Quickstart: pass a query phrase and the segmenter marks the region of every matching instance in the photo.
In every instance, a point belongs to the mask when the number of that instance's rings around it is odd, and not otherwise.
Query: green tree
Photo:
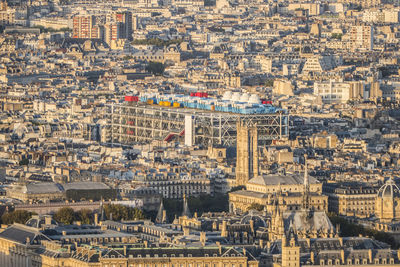
[[[30,164],[29,163],[29,159],[26,158],[21,160],[20,159],[19,164],[21,166]]]
[[[232,187],[230,191],[228,192],[232,192],[239,191],[247,188],[244,187],[246,186],[241,185],[237,186]]]
[[[142,210],[137,208],[133,208],[132,210],[132,214],[134,219],[145,219],[145,217]]]
[[[83,209],[77,212],[76,211],[75,217],[83,224],[90,224],[94,222],[93,213],[91,210],[87,209]]]
[[[63,224],[68,225],[73,223],[75,219],[75,213],[73,209],[69,207],[65,207],[60,209],[54,214],[53,218],[58,222]]]
[[[399,243],[397,243],[393,236],[386,232],[378,231],[374,229],[364,228],[364,226],[350,222],[344,218],[338,216],[332,213],[328,214],[328,215],[333,225],[340,225],[341,236],[366,236],[375,238],[375,239],[388,244],[394,249],[396,249],[399,247]]]
[[[1,218],[2,223],[5,224],[9,225],[15,223],[25,224],[32,216],[36,214],[25,210],[16,210],[16,211],[5,213]]]
[[[168,46],[172,44],[179,44],[184,41],[181,39],[163,40],[159,38],[152,38],[150,39],[136,39],[130,43],[133,45],[152,45],[160,47],[164,47]]]
[[[142,211],[142,210],[118,204],[108,204],[104,206],[104,210],[105,214],[108,219],[111,219],[111,213],[112,215],[112,220],[116,221],[125,220],[144,219],[145,217]]]
[[[263,211],[264,209],[264,205],[262,205],[258,203],[252,203],[248,208],[247,210],[252,210]]]
[[[129,60],[133,59],[133,57],[129,55],[124,56],[122,59],[125,60]]]
[[[342,39],[342,34],[340,33],[332,33],[331,36],[332,38],[340,40]]]
[[[35,26],[32,28],[36,28],[40,29],[41,34],[42,33],[55,32],[72,32],[72,29],[68,28],[69,27],[64,27],[59,29],[55,29],[50,27],[39,26]]]
[[[155,75],[162,75],[165,69],[165,65],[163,63],[157,62],[149,62],[147,66],[146,67],[146,71],[147,71]]]
[[[265,82],[265,86],[268,87],[272,87],[274,83],[274,79],[267,79]]]

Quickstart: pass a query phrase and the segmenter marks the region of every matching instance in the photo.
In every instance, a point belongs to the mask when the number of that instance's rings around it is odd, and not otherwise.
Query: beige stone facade
[[[378,219],[382,222],[389,222],[396,221],[400,220],[400,192],[398,187],[393,180],[389,179],[380,189],[377,196],[375,205],[375,214]]]
[[[146,246],[137,248],[127,246],[134,241],[127,241],[124,246],[99,249],[93,246],[77,246],[73,252],[70,248],[61,246],[57,241],[46,240],[46,236],[42,235],[38,230],[22,225],[14,225],[15,230],[22,231],[16,238],[5,236],[0,236],[0,266],[9,267],[109,267],[140,267],[144,266],[153,267],[159,266],[168,267],[173,267],[177,266],[184,267],[258,267],[259,263],[253,256],[249,257],[247,250],[238,250],[232,247],[223,247],[219,246],[200,248],[147,248]],[[26,237],[26,240],[20,239]]]
[[[282,210],[296,210],[300,209],[303,203],[303,196],[305,192],[305,188],[303,182],[303,177],[296,175],[260,175],[246,183],[246,190],[237,191],[229,193],[229,199],[231,210],[247,211],[253,203],[257,203],[266,207],[267,211],[271,211],[276,202]],[[328,196],[322,195],[322,183],[319,183],[315,178],[310,178],[309,191],[310,206],[315,210],[328,210]]]

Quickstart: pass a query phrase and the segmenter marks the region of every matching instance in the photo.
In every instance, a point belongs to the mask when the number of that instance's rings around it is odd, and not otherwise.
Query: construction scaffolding
[[[108,112],[104,115],[108,118],[110,135],[110,141],[112,144],[129,145],[140,143],[147,143],[154,140],[167,141],[175,140],[190,145],[201,145],[206,146],[213,145],[236,146],[236,126],[238,119],[250,126],[257,125],[259,144],[261,146],[270,144],[274,140],[278,140],[288,136],[289,115],[282,111],[271,114],[241,114],[226,112],[208,111],[186,108],[162,107],[162,106],[136,102],[130,103],[114,104],[108,106]]]

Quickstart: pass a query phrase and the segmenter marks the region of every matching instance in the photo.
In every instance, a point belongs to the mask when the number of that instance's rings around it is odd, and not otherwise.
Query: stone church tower
[[[244,122],[240,121],[237,124],[237,152],[236,175],[236,185],[245,185],[252,178],[258,176],[259,173],[258,168],[258,139],[257,126],[253,126],[249,127]]]
[[[283,234],[282,241],[282,267],[300,267],[300,259],[301,255],[300,252],[300,247],[298,243],[297,236],[292,226],[289,229],[288,233]]]

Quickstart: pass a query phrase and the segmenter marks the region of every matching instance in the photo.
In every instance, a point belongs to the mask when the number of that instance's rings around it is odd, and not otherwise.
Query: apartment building
[[[364,87],[363,83],[359,82],[349,82],[337,81],[329,80],[331,81],[319,82],[314,82],[314,95],[320,96],[324,103],[345,103],[350,100],[359,99],[363,99],[364,95]]]
[[[356,25],[358,26],[353,26],[351,27],[349,32],[350,36],[350,46],[352,51],[369,51],[373,50],[374,33],[373,28],[372,26],[366,25]]]
[[[95,39],[100,38],[100,34],[99,27],[96,26],[95,16],[91,15],[78,15],[73,17],[73,38],[80,38]]]

